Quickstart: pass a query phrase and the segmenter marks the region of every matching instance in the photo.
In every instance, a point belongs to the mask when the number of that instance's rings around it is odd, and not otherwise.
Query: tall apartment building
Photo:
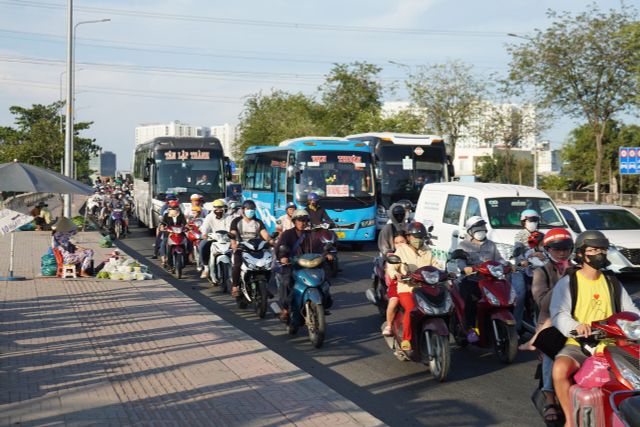
[[[95,155],[90,158],[89,163],[89,167],[93,172],[90,176],[92,180],[97,176],[115,176],[116,170],[116,154],[110,151],[100,151]]]
[[[223,149],[225,155],[234,160],[235,138],[235,129],[231,124],[225,123],[226,124],[215,126],[211,126],[209,129],[210,136],[218,138],[221,142]]]
[[[150,140],[154,138],[164,136],[187,137],[204,137],[208,136],[208,128],[204,127],[192,126],[176,120],[169,123],[143,124],[135,128],[135,141],[136,145]]]

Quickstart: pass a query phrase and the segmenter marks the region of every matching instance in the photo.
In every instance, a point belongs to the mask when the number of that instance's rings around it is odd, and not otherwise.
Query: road
[[[287,336],[284,325],[271,313],[261,321],[249,310],[239,310],[229,296],[221,293],[196,277],[195,267],[188,267],[185,279],[178,281],[160,268],[154,260],[147,259],[155,274],[164,278],[174,286],[236,327],[242,330],[308,372],[389,425],[406,426],[420,425],[439,426],[484,426],[488,425],[519,426],[544,425],[529,400],[536,383],[533,377],[536,365],[535,354],[521,351],[512,365],[504,365],[498,362],[491,352],[475,348],[453,348],[451,372],[445,383],[439,383],[430,376],[426,367],[410,362],[400,362],[391,352],[380,335],[381,318],[376,308],[365,299],[364,292],[369,285],[374,248],[371,246],[357,252],[341,247],[340,258],[342,271],[332,284],[332,293],[335,301],[332,313],[327,319],[327,338],[322,349],[313,349],[303,331],[296,337]],[[118,244],[127,253],[142,260],[151,256],[153,239],[146,230],[132,228],[132,234]],[[629,289],[636,296],[640,295],[640,282],[636,279]]]

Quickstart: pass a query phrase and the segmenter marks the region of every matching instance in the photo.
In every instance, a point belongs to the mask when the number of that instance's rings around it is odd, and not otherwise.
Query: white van
[[[540,215],[540,232],[545,232],[554,227],[568,227],[563,217],[553,202],[543,191],[530,187],[506,184],[446,182],[427,184],[423,187],[416,207],[415,220],[422,222],[429,220],[433,222],[433,245],[434,253],[439,259],[446,260],[448,255],[466,235],[465,224],[467,219],[473,216],[480,216],[487,221],[488,238],[495,242],[504,259],[509,260],[512,255],[516,231],[521,230],[520,213],[526,209],[535,209]]]

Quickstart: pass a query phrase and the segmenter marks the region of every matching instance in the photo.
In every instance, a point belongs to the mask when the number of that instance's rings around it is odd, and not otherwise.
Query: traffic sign
[[[627,175],[640,174],[640,147],[619,147],[619,170],[621,175]]]

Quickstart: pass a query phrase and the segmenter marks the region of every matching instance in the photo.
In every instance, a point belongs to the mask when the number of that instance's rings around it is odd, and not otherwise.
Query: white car
[[[640,218],[633,212],[620,206],[612,205],[578,204],[574,205],[559,205],[558,207],[572,230],[577,233],[587,230],[598,230],[604,233],[609,240],[611,245],[608,255],[608,259],[612,263],[608,268],[616,273],[640,272]]]

